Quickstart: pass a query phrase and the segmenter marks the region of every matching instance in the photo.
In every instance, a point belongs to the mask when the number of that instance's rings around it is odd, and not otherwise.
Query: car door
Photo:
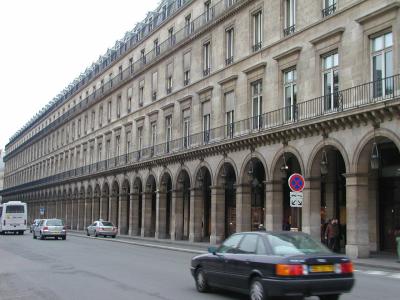
[[[231,288],[236,289],[243,289],[243,290],[248,288],[248,279],[251,273],[253,267],[252,265],[257,249],[257,243],[259,238],[257,234],[253,233],[246,233],[237,248],[236,253],[232,254],[227,254],[225,258],[225,267],[226,279]]]
[[[222,243],[222,245],[217,249],[216,253],[211,256],[206,261],[205,266],[205,270],[207,275],[207,279],[211,285],[217,285],[215,286],[225,287],[227,286],[225,270],[225,263],[226,255],[235,253],[238,245],[240,241],[243,236],[242,234],[234,234]]]
[[[90,235],[94,235],[95,231],[95,229],[97,222],[95,222],[89,226],[89,231]]]
[[[37,226],[36,225],[34,230],[35,232],[35,236],[38,236],[36,237],[40,236],[40,232],[45,220],[41,220]]]

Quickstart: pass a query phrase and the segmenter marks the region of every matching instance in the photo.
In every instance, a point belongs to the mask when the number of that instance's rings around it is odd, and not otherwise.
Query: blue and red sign
[[[290,188],[293,192],[301,192],[304,188],[304,178],[301,174],[295,173],[291,175],[288,180],[288,184]]]

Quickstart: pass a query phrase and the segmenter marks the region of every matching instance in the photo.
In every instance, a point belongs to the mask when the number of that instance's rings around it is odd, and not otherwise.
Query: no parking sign
[[[291,175],[288,180],[288,184],[290,188],[293,192],[301,192],[304,188],[304,178],[301,174],[295,173]]]

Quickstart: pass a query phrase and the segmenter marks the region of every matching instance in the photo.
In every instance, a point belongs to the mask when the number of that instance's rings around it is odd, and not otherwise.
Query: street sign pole
[[[289,177],[288,182],[289,188],[290,188],[292,192],[290,192],[290,206],[292,209],[292,215],[296,215],[295,224],[292,224],[291,229],[291,231],[299,231],[299,222],[301,210],[300,209],[303,205],[303,194],[302,192],[304,188],[305,182],[304,178],[301,174],[295,173]],[[294,223],[293,220],[292,223]]]

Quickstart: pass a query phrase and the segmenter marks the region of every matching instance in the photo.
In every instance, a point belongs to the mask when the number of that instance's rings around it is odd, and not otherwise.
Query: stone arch
[[[218,185],[222,184],[221,179],[221,172],[222,174],[224,164],[230,164],[234,172],[236,178],[238,178],[238,169],[236,164],[234,160],[228,156],[224,157],[226,158],[221,159],[216,169],[216,175],[214,181],[214,185]]]
[[[289,145],[288,145],[283,148],[280,149],[275,155],[272,161],[271,168],[271,175],[273,175],[269,178],[273,180],[279,178],[280,174],[279,175],[280,169],[280,162],[282,159],[283,153],[287,154],[292,155],[296,158],[300,166],[301,174],[305,175],[304,171],[305,169],[303,160],[299,151],[295,148]]]
[[[170,169],[166,167],[165,168],[164,167],[160,173],[159,179],[160,185],[159,189],[161,189],[162,184],[163,180],[165,180],[169,175],[169,177],[171,180],[172,183],[173,181],[173,175]]]
[[[241,184],[245,181],[248,177],[247,173],[250,160],[255,159],[259,160],[263,166],[265,171],[265,177],[267,181],[270,178],[268,168],[265,159],[262,154],[256,151],[253,151],[247,155],[243,161],[242,165],[240,167],[240,174],[238,183]]]
[[[184,165],[182,165],[177,171],[174,177],[173,178],[173,189],[177,189],[178,187],[179,176],[181,173],[182,172],[186,172],[187,175],[189,179],[190,185],[191,187],[193,181],[191,175],[191,173],[188,167]]]
[[[197,165],[193,173],[194,182],[192,181],[190,181],[194,183],[192,184],[196,186],[196,185],[198,181],[197,177],[201,169],[207,169],[211,177],[211,183],[213,182],[213,178],[214,178],[212,169],[209,163],[208,162],[203,160]]]
[[[331,146],[332,147],[337,149],[340,153],[344,161],[345,165],[346,173],[351,171],[350,170],[350,162],[348,154],[346,150],[342,144],[336,139],[332,138],[328,138],[319,142],[312,150],[309,156],[305,173],[305,177],[311,177],[313,172],[312,173],[313,165],[316,161],[316,157],[323,148]]]

